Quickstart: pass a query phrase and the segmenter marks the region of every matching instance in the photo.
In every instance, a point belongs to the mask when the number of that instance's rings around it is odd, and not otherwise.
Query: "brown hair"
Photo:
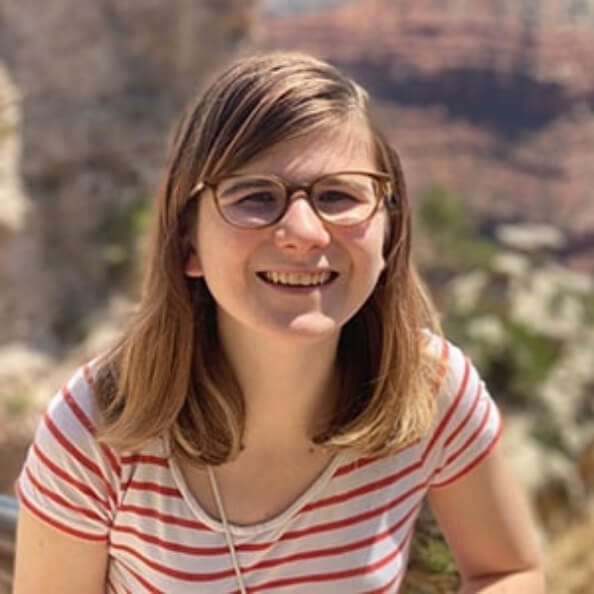
[[[134,449],[153,438],[168,432],[176,449],[200,463],[220,464],[239,453],[245,418],[245,405],[240,387],[217,341],[215,303],[203,280],[186,278],[183,265],[190,249],[188,235],[196,216],[196,201],[188,198],[196,181],[233,172],[263,150],[281,141],[342,124],[347,117],[363,117],[374,137],[380,168],[391,176],[394,194],[388,206],[389,229],[384,246],[386,266],[369,300],[342,329],[338,354],[342,380],[339,402],[330,425],[313,441],[335,450],[353,448],[368,454],[385,454],[412,442],[428,430],[434,411],[433,385],[437,366],[423,349],[422,328],[441,333],[435,312],[411,261],[411,224],[409,206],[399,157],[380,132],[371,115],[366,91],[331,65],[307,55],[284,52],[241,58],[220,74],[185,112],[174,134],[169,162],[157,203],[141,300],[138,310],[116,346],[105,356],[97,375],[97,401],[100,412],[99,435],[102,440],[119,448]]]

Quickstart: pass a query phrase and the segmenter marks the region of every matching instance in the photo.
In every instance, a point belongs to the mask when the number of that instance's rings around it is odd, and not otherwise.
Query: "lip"
[[[327,269],[322,269],[306,270],[302,269],[298,270],[268,269],[256,272],[256,277],[266,286],[279,291],[287,293],[293,293],[297,294],[302,293],[309,293],[324,290],[333,284],[339,275],[339,273],[333,270]],[[317,274],[325,272],[329,272],[331,276],[324,284],[295,286],[276,284],[266,279],[265,272],[275,272],[289,274]]]

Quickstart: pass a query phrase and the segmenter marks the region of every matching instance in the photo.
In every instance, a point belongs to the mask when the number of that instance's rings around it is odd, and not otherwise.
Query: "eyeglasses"
[[[376,172],[354,171],[344,171],[323,175],[309,184],[299,185],[289,184],[278,176],[266,175],[233,174],[216,181],[203,181],[198,183],[192,191],[191,195],[196,195],[205,187],[212,189],[218,211],[226,222],[234,226],[247,229],[263,228],[272,225],[282,219],[288,209],[291,196],[300,191],[305,193],[308,201],[320,219],[333,225],[350,226],[364,222],[373,216],[381,202],[392,196],[392,185],[388,174]]]

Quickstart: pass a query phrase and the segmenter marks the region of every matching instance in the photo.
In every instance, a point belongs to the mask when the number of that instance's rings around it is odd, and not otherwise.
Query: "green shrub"
[[[8,395],[3,397],[1,401],[1,407],[3,414],[9,417],[21,417],[25,415],[32,405],[32,397],[29,391],[25,389],[18,389]]]
[[[494,244],[490,241],[481,237],[468,209],[457,197],[441,185],[431,185],[423,192],[418,212],[418,225],[420,233],[424,236],[424,240],[430,243],[438,259],[433,262],[425,263],[428,268],[442,268],[452,271],[464,271],[479,267],[484,268],[488,267],[496,251]]]

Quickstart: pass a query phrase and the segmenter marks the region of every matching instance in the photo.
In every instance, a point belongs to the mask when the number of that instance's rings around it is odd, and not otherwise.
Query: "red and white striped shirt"
[[[250,592],[305,592],[309,593],[396,592],[403,578],[415,519],[428,489],[450,484],[478,464],[494,446],[501,432],[501,417],[478,374],[464,354],[451,343],[433,336],[429,346],[440,357],[443,373],[437,390],[438,412],[431,430],[425,437],[397,453],[383,457],[363,457],[354,453],[338,454],[320,476],[287,510],[270,520],[255,525],[231,527],[244,580]],[[21,504],[44,521],[66,533],[90,541],[108,541],[109,563],[105,591],[111,594],[128,592],[211,593],[237,592],[237,585],[221,522],[208,515],[192,495],[164,439],[157,439],[139,453],[118,452],[95,441],[93,427],[93,363],[82,367],[52,401],[40,425],[16,487]]]

